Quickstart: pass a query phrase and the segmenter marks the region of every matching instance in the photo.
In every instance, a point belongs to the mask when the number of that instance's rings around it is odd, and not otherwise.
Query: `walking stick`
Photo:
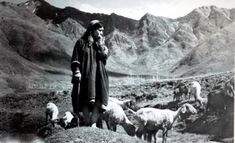
[[[73,85],[72,93],[71,97],[72,95],[72,100],[73,112],[78,115],[78,111],[79,105],[78,107],[79,103],[79,99],[80,87],[80,80],[78,80],[74,82]]]

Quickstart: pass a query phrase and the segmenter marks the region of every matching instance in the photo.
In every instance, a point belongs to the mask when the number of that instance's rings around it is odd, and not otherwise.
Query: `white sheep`
[[[131,107],[132,101],[133,100],[127,99],[128,100],[123,100],[123,101],[113,97],[109,97],[109,102],[114,102],[119,105],[124,109],[127,109],[130,105]]]
[[[147,135],[147,139],[150,143],[152,139],[152,135],[154,138],[154,142],[156,142],[156,135],[159,129],[163,130],[162,131],[162,142],[165,143],[166,141],[166,136],[169,129],[171,129],[173,124],[180,115],[186,113],[186,112],[191,113],[197,113],[197,110],[191,105],[187,103],[186,103],[180,107],[177,111],[173,111],[168,109],[159,109],[147,107],[148,108],[142,108],[138,110],[135,114],[134,118],[136,119],[138,128],[136,132],[136,136],[140,138],[142,138],[142,135]]]
[[[76,114],[73,113],[69,111],[65,112],[65,115],[61,118],[60,119],[58,123],[59,124],[64,128],[67,129],[75,127],[77,127],[79,123],[79,119]]]
[[[133,136],[135,135],[135,127],[130,121],[127,117],[123,109],[120,105],[115,102],[109,101],[107,107],[107,109],[103,114],[101,118],[106,122],[108,129],[113,130],[111,131],[116,131],[117,126],[118,124],[122,126],[127,133],[128,135]]]
[[[113,97],[109,97],[108,102],[109,103],[115,103],[122,107],[124,110],[130,107],[131,105],[132,107],[132,102],[133,104],[132,100],[127,99],[129,100],[123,100],[123,101]],[[92,124],[92,127],[96,127],[103,128],[102,122],[102,118],[97,117],[99,118],[98,119],[96,123]],[[101,115],[97,115],[95,116],[99,116]],[[107,106],[105,109],[106,111]]]
[[[189,85],[191,85],[190,90],[190,94],[192,94],[194,96],[195,102],[199,102],[200,106],[204,105],[203,104],[203,102],[207,102],[205,100],[207,99],[204,99],[200,96],[201,92],[201,85],[198,83],[200,82],[194,81]]]
[[[48,104],[47,102],[46,111],[46,123],[51,122],[53,125],[54,127],[54,124],[58,118],[59,110],[58,108],[54,103],[50,102]]]

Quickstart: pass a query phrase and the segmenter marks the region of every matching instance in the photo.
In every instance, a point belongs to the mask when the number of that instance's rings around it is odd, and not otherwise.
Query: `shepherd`
[[[82,37],[76,42],[73,52],[71,61],[72,79],[73,86],[72,93],[72,102],[74,113],[78,114],[79,112],[83,113],[84,120],[84,124],[88,126],[96,126],[96,122],[100,114],[105,111],[108,103],[109,87],[109,81],[107,72],[105,67],[107,59],[109,55],[109,51],[106,45],[105,46],[104,28],[102,24],[99,20],[92,20],[89,24],[86,31]],[[89,116],[92,112],[91,117]]]

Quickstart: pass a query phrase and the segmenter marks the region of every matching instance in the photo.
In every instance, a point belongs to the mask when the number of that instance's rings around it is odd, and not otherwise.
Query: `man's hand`
[[[106,55],[108,55],[108,51],[109,52],[107,47],[105,46],[103,46],[103,53]]]
[[[101,46],[105,44],[105,37],[101,36],[99,36],[99,38],[97,42],[97,45]]]
[[[79,81],[81,81],[81,74],[79,70],[76,70],[73,76],[74,80]]]
[[[100,52],[102,52],[107,55],[108,53],[108,49],[105,45],[105,37],[101,36],[99,36],[99,38],[97,42],[97,46],[98,45],[100,49],[99,48]]]

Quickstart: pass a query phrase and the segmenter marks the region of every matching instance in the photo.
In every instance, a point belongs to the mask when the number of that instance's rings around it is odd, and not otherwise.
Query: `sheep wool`
[[[109,101],[107,108],[107,109],[104,113],[102,118],[106,121],[108,128],[109,129],[115,131],[116,131],[116,127],[118,124],[122,126],[127,133],[129,135],[133,136],[135,133],[135,127],[130,121],[127,117],[122,107],[115,102]]]
[[[159,109],[147,107],[148,108],[142,108],[137,111],[135,115],[135,119],[137,120],[137,124],[138,128],[136,132],[136,136],[140,138],[142,138],[142,135],[147,135],[147,138],[150,143],[153,135],[155,141],[156,143],[156,135],[159,129],[161,129],[163,134],[162,136],[163,140],[163,143],[167,141],[166,140],[167,131],[172,128],[172,126],[175,121],[180,115],[182,113],[187,113],[185,112],[193,113],[197,113],[197,110],[191,105],[187,103],[186,103],[180,107],[177,111],[173,111],[169,109]]]
[[[47,102],[46,111],[46,119],[47,123],[49,121],[53,121],[59,118],[58,117],[59,112],[58,108],[54,103],[50,102],[48,104]]]

